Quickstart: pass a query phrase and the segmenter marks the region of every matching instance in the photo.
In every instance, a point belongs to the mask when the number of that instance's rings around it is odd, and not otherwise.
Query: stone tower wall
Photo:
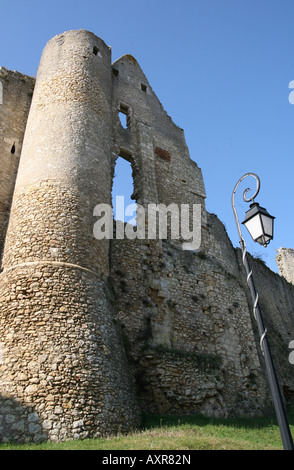
[[[0,89],[1,93],[0,100],[0,157],[1,161],[0,176],[0,258],[1,258],[11,203],[15,181],[27,118],[31,102],[35,82],[34,78],[23,75],[17,72],[12,72],[2,67],[0,69]]]
[[[1,284],[1,339],[2,343],[1,400],[2,436],[8,439],[12,435],[19,440],[26,438],[37,440],[47,438],[55,440],[101,435],[128,430],[139,423],[139,414],[133,390],[132,378],[129,374],[119,332],[113,321],[113,306],[107,282],[108,266],[108,240],[97,241],[93,235],[93,209],[97,203],[110,203],[111,165],[111,72],[110,49],[99,39],[84,30],[56,36],[45,47],[40,64],[17,178],[2,265]]]

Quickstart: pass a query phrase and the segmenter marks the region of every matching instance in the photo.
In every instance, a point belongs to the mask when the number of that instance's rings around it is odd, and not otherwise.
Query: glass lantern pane
[[[262,226],[259,214],[256,215],[256,216],[245,222],[245,225],[250,234],[254,241],[261,237],[263,233]]]
[[[270,237],[274,236],[273,235],[273,219],[265,215],[261,215],[262,219],[262,221],[264,229],[264,233]]]

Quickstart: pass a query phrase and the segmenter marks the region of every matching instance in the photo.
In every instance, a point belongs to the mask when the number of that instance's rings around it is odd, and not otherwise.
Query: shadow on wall
[[[36,442],[34,443],[45,441],[48,439],[47,431],[44,429],[45,421],[42,426],[38,415],[32,407],[26,407],[17,401],[9,398],[0,397],[0,443],[15,442],[15,443]]]

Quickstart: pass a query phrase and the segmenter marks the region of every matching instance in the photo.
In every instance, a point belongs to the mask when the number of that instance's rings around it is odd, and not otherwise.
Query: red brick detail
[[[159,147],[155,147],[154,151],[156,156],[157,156],[167,161],[170,161],[171,159],[170,153],[167,151]]]

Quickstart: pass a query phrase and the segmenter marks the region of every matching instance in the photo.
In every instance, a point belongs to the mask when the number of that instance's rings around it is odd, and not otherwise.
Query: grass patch
[[[262,450],[283,450],[278,424],[274,417],[242,418],[231,418],[227,419],[207,418],[203,416],[177,416],[145,415],[142,430],[125,435],[108,438],[79,440],[56,443],[49,442],[38,444],[24,444],[20,445],[10,444],[0,444],[0,450],[121,450],[147,450],[151,451],[162,450]],[[294,407],[287,414],[292,434],[294,433]]]

